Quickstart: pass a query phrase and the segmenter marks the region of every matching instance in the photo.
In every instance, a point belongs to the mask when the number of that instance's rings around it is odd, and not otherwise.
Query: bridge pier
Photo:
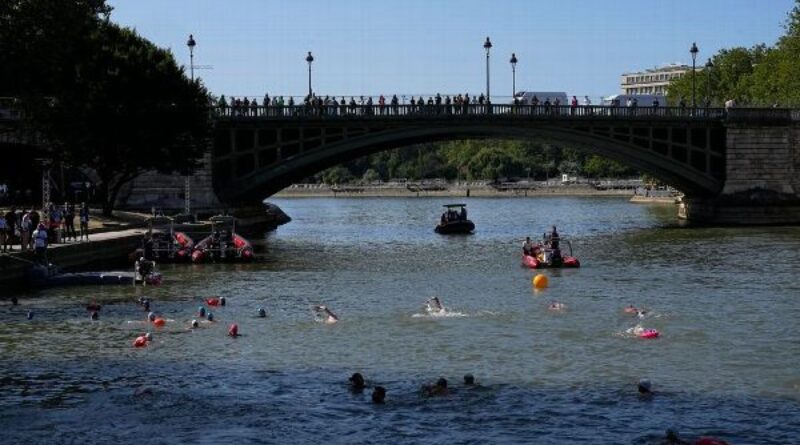
[[[738,225],[800,224],[800,127],[787,119],[781,124],[769,123],[757,125],[732,122],[727,125],[726,177],[722,191],[715,197],[686,197],[679,207],[679,216],[692,222],[707,224]]]

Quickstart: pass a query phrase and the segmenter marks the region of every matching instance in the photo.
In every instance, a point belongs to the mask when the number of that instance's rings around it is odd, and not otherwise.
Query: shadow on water
[[[141,440],[144,433],[157,443],[216,443],[234,441],[244,443],[515,443],[660,443],[667,428],[678,430],[685,439],[710,434],[733,443],[791,444],[800,428],[800,405],[793,401],[743,396],[723,397],[686,392],[658,392],[644,399],[631,387],[595,386],[541,387],[536,385],[520,386],[482,381],[472,388],[462,385],[458,376],[450,376],[450,394],[442,397],[422,397],[419,386],[434,381],[438,376],[367,374],[368,388],[363,394],[351,394],[345,385],[349,369],[290,370],[245,369],[220,363],[187,365],[181,363],[141,360],[101,362],[78,366],[66,372],[58,369],[58,363],[39,364],[36,370],[4,363],[7,375],[0,380],[0,415],[5,428],[4,443],[128,443]],[[369,402],[370,386],[382,385],[388,389],[387,404],[378,407]]]

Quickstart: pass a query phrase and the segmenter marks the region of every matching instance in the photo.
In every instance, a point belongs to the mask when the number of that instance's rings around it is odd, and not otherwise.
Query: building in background
[[[669,84],[674,80],[682,77],[692,69],[688,65],[671,64],[665,66],[649,69],[642,72],[628,73],[622,74],[621,79],[621,93],[627,95],[666,95]]]

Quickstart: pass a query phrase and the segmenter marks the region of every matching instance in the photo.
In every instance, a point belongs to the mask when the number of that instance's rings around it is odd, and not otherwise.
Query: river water
[[[733,443],[786,444],[800,441],[800,228],[681,228],[671,207],[634,205],[617,198],[548,198],[468,199],[470,217],[478,226],[475,235],[448,237],[434,234],[443,199],[274,199],[294,220],[266,236],[262,262],[246,265],[162,265],[166,283],[159,287],[61,288],[19,294],[20,306],[0,305],[0,423],[4,443],[417,443],[658,443],[669,427],[688,439],[710,434]],[[547,270],[550,287],[534,292],[530,282],[536,272],[520,267],[520,246],[524,235],[539,236],[555,223],[584,265],[578,270]],[[370,384],[388,388],[386,405],[371,405],[369,388],[364,394],[350,394],[345,383],[352,372],[363,373]],[[189,323],[207,295],[226,295],[228,306],[212,309],[218,322],[189,331]],[[142,295],[153,299],[153,310],[170,320],[164,328],[147,327],[144,311],[134,302]],[[453,391],[445,397],[422,398],[419,387],[446,376]],[[316,322],[310,305],[324,303],[340,316],[337,325]],[[426,315],[424,300],[437,295],[447,308],[446,316]],[[636,325],[661,331],[661,338],[643,341],[627,332]],[[641,399],[635,389],[640,378],[650,379],[656,395]],[[90,321],[83,306],[92,299],[103,305],[99,321]],[[147,329],[155,338],[148,348],[133,349],[132,340]],[[648,309],[643,320],[622,311],[630,304]],[[226,336],[227,326],[235,321],[243,335],[235,339]],[[465,373],[473,374],[479,386],[467,388],[460,382]],[[564,311],[548,310],[552,300],[565,304]],[[259,306],[269,311],[266,318],[256,317]]]

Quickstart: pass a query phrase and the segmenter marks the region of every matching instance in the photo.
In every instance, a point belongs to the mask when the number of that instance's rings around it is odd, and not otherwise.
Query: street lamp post
[[[492,44],[488,36],[487,35],[485,42],[483,46],[486,52],[486,91],[487,101],[490,101],[490,74],[489,65],[490,51]]]
[[[706,101],[708,107],[711,103],[710,87],[711,71],[713,68],[713,64],[710,58],[709,58],[705,66],[706,70],[706,77],[707,81],[706,90]]]
[[[190,34],[187,43],[190,53],[190,76],[193,83],[194,81],[194,74],[193,53],[194,48],[196,45],[196,43],[194,39],[192,34]]]
[[[185,177],[184,188],[184,215],[191,215],[191,176],[187,173]],[[190,34],[187,43],[190,53],[190,77],[193,84],[194,82],[194,74],[193,51],[196,44],[192,34]]]
[[[694,41],[690,50],[692,61],[692,109],[696,108],[696,58],[699,51]]]
[[[311,80],[312,64],[313,60],[314,62],[314,57],[312,56],[311,51],[308,51],[308,54],[305,60],[307,61],[308,65],[308,96],[310,97],[312,94],[312,84]]]
[[[514,53],[513,52],[510,61],[510,63],[512,67],[512,101],[514,97],[515,98],[516,93],[515,82],[515,68],[518,61]]]

